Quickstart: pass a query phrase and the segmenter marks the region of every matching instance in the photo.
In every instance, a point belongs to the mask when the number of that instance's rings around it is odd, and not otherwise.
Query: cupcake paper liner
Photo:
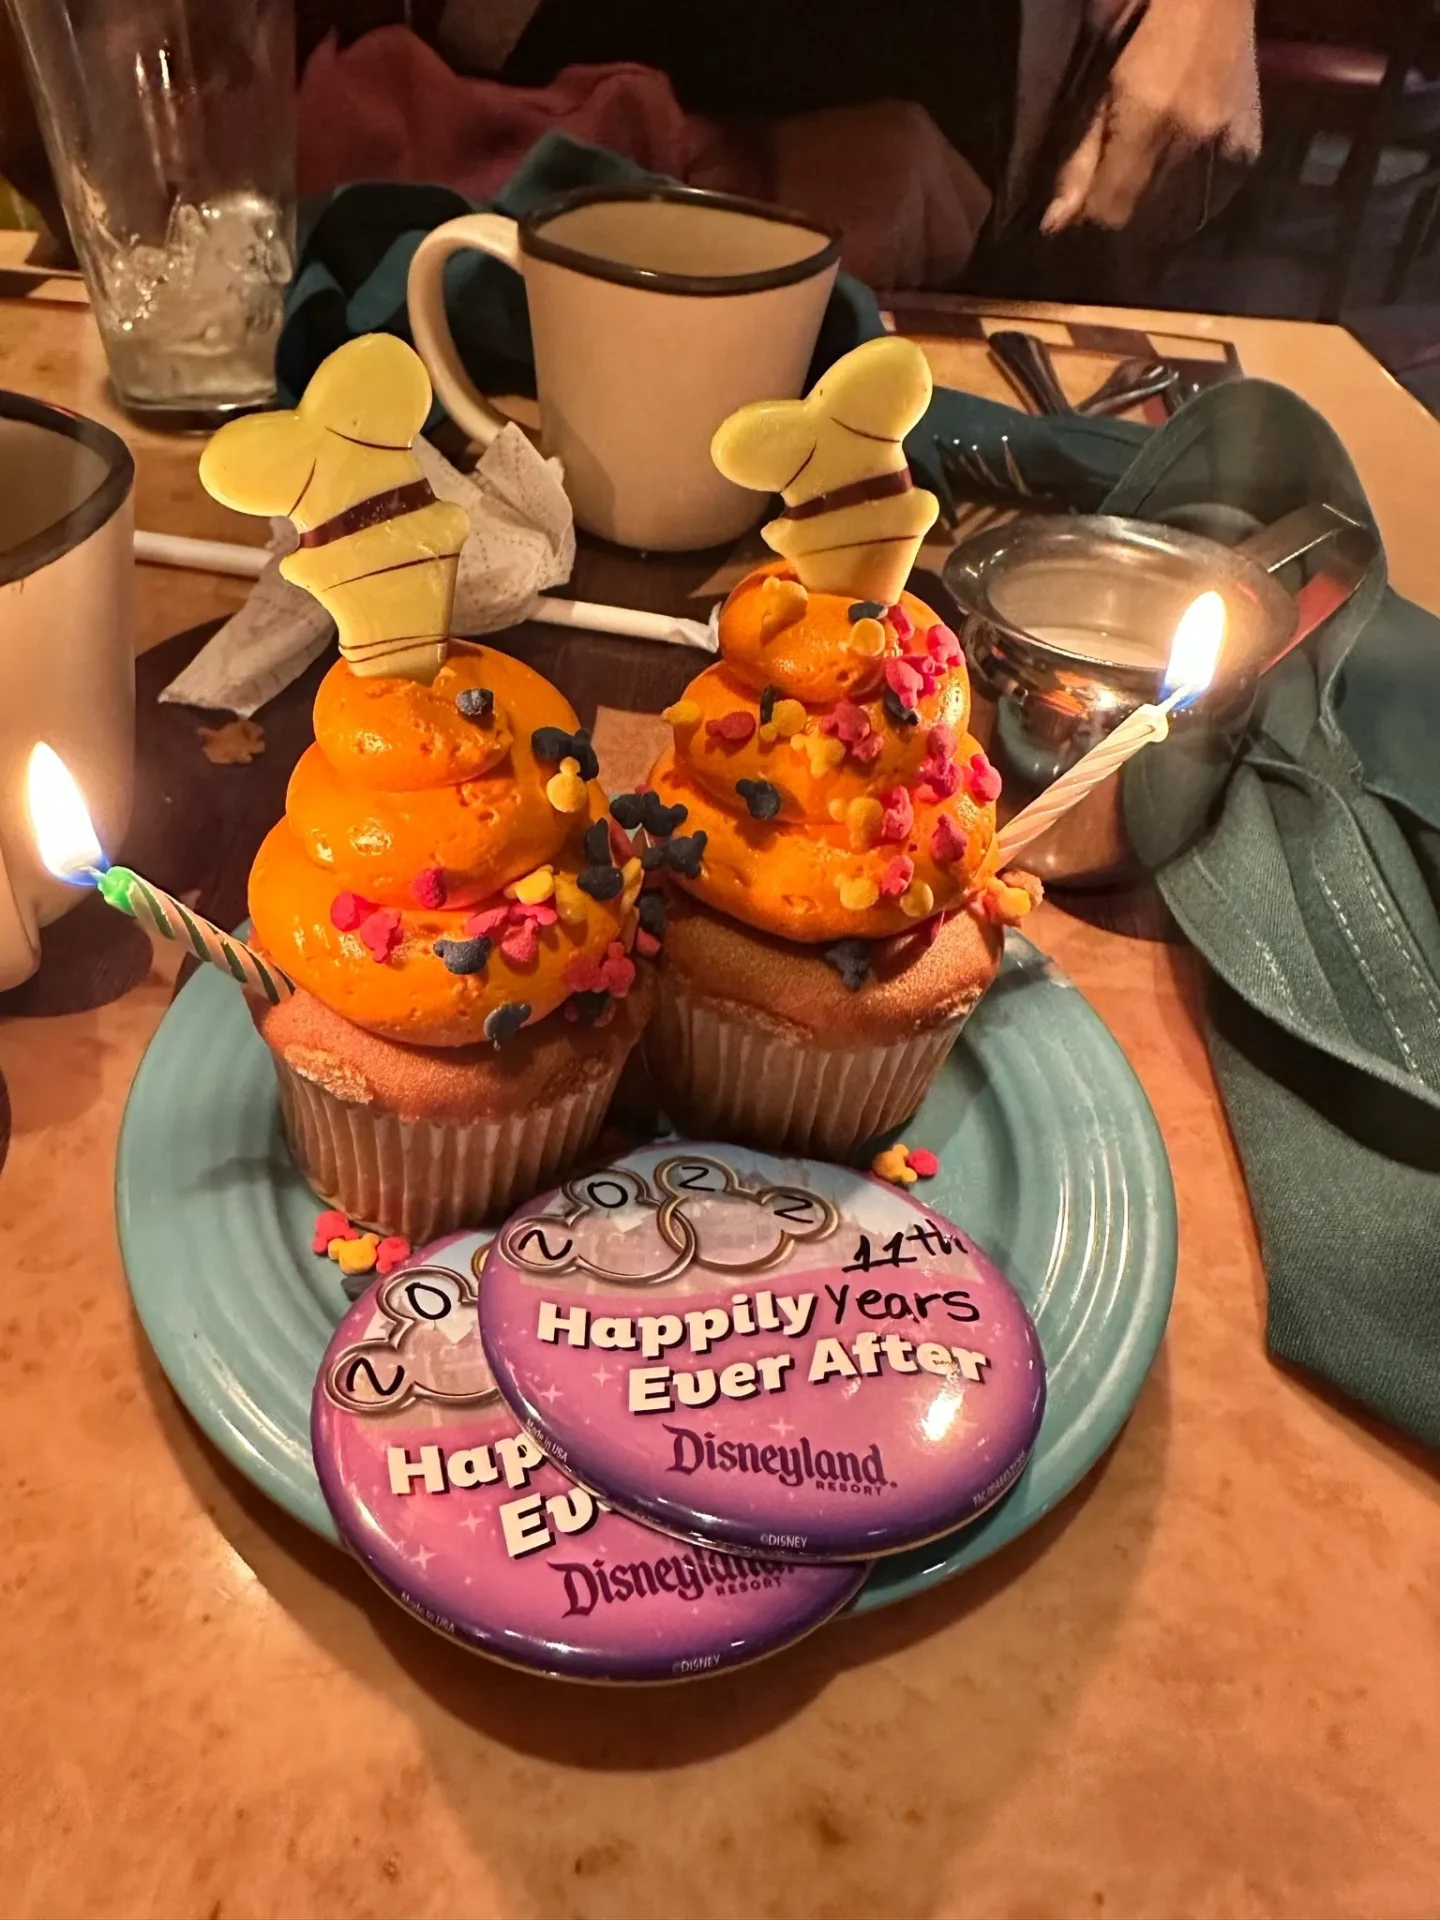
[[[839,1158],[850,1155],[859,1145],[901,1123],[918,1108],[953,1045],[969,1009],[919,1035],[887,1045],[831,1048],[781,1039],[737,1007],[721,1008],[694,995],[684,983],[665,973],[661,979],[657,1011],[643,1043],[647,1063],[666,1112],[693,1133]]]
[[[460,1124],[404,1120],[397,1115],[339,1099],[274,1056],[286,1132],[300,1171],[315,1193],[358,1223],[420,1244],[448,1232],[501,1217],[521,1200],[544,1188],[585,1153],[599,1132],[625,1057],[617,1053],[613,1069],[552,1102],[509,1115]]]

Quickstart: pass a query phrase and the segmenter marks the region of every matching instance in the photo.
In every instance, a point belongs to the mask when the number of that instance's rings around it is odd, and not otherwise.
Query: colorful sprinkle
[[[573,757],[568,757],[561,762],[560,770],[547,781],[545,789],[547,799],[557,812],[569,814],[580,811],[588,802],[588,791],[580,772],[580,763]]]
[[[537,905],[551,898],[554,892],[555,880],[553,869],[547,864],[539,867],[516,881],[506,890],[517,903],[528,906]]]
[[[575,992],[566,1003],[566,1016],[588,1026],[605,1025],[613,1010],[610,995],[602,990],[581,990]]]
[[[653,958],[661,951],[661,939],[643,927],[638,927],[634,939],[635,950],[644,957]]]
[[[885,811],[879,800],[872,796],[862,796],[850,802],[844,813],[851,849],[858,852],[868,851],[880,843]]]
[[[851,911],[865,911],[874,906],[879,897],[879,887],[873,876],[866,874],[843,876],[838,883],[838,893],[842,906]]]
[[[557,763],[572,754],[571,735],[563,729],[551,726],[546,726],[533,731],[531,737],[531,748],[536,758],[545,762]]]
[[[647,933],[657,938],[662,937],[666,929],[667,915],[666,903],[663,893],[658,890],[646,890],[638,897],[637,908],[639,925]]]
[[[318,1254],[325,1254],[333,1240],[357,1236],[360,1230],[354,1227],[344,1213],[336,1210],[324,1210],[317,1216],[312,1235],[311,1250]]]
[[[644,878],[644,870],[639,857],[633,857],[625,862],[621,870],[623,883],[621,904],[627,913],[632,909],[640,893]]]
[[[840,977],[847,990],[853,992],[858,991],[870,977],[871,960],[869,943],[857,938],[846,938],[823,950],[822,957]]]
[[[884,870],[879,881],[879,891],[883,898],[898,898],[910,887],[914,874],[914,862],[909,856],[901,854],[893,857]]]
[[[637,969],[620,941],[612,941],[607,947],[606,954],[600,965],[599,974],[601,986],[616,998],[624,998],[629,992],[637,976]]]
[[[606,821],[602,819],[596,821],[587,829],[582,842],[584,853],[587,861],[593,864],[609,863],[611,850],[609,829]]]
[[[983,908],[987,916],[997,924],[1014,926],[1029,913],[1035,903],[1030,892],[1021,886],[1008,884],[1000,879],[992,879],[987,885],[982,897]]]
[[[359,937],[376,963],[383,964],[388,960],[403,938],[400,913],[393,909],[377,909],[368,916],[357,929]]]
[[[623,889],[624,881],[622,870],[612,865],[598,863],[586,867],[578,874],[576,883],[582,892],[599,902],[608,901],[617,897]]]
[[[562,765],[571,758],[576,762],[576,770],[582,780],[589,781],[598,777],[598,759],[592,746],[589,731],[581,727],[571,734],[557,727],[542,727],[533,732],[531,738],[532,751],[537,759],[546,762],[558,762]]]
[[[780,813],[783,803],[783,796],[779,788],[769,781],[743,778],[736,782],[736,789],[754,819],[762,821],[772,820]]]
[[[863,658],[870,659],[879,658],[885,651],[889,641],[886,630],[879,619],[867,618],[859,621],[851,629],[847,644],[851,651]]]
[[[327,1250],[331,1259],[335,1260],[343,1274],[351,1277],[372,1272],[376,1268],[380,1237],[371,1231],[352,1238],[336,1238]]]
[[[848,611],[848,619],[853,624],[869,619],[879,620],[886,612],[886,604],[875,600],[866,600],[850,604]]]
[[[434,943],[433,950],[450,972],[457,975],[470,975],[483,971],[488,963],[493,945],[491,938],[480,935],[458,940],[443,938]]]
[[[999,772],[989,760],[983,751],[978,751],[971,756],[964,776],[967,790],[971,796],[981,803],[990,803],[998,798],[1002,789],[1002,781]]]
[[[513,1002],[500,1005],[486,1018],[483,1028],[485,1036],[498,1048],[514,1038],[529,1020],[532,1010],[529,1003]]]
[[[915,630],[913,620],[902,604],[896,603],[887,610],[888,619],[898,640],[903,644],[911,638]]]
[[[899,903],[903,912],[912,919],[922,919],[933,913],[934,903],[933,889],[924,881],[916,881],[901,895]]]
[[[490,716],[494,707],[494,695],[491,689],[483,687],[462,690],[455,698],[455,705],[462,716],[473,721],[482,721]]]
[[[883,814],[880,837],[882,843],[896,844],[906,842],[914,831],[915,822],[912,798],[908,790],[901,785],[887,791],[882,797]]]
[[[411,883],[411,893],[418,906],[424,909],[438,909],[444,906],[447,895],[443,869],[439,867],[430,867],[419,873]]]
[[[402,1266],[411,1258],[412,1250],[411,1243],[401,1236],[391,1236],[380,1239],[376,1257],[376,1269],[383,1277]]]
[[[759,698],[759,721],[764,726],[769,726],[772,722],[776,703],[782,696],[782,689],[772,684],[767,684],[761,691]]]
[[[736,710],[706,722],[707,737],[721,740],[732,745],[742,744],[750,739],[756,731],[756,721],[754,715],[741,710]]]
[[[937,820],[930,841],[930,854],[935,863],[941,867],[952,865],[965,859],[968,849],[968,837],[950,814],[941,814]]]
[[[610,857],[615,864],[623,865],[631,859],[637,857],[637,848],[630,836],[620,824],[611,817],[607,822]]]
[[[351,891],[344,891],[337,895],[332,902],[330,912],[333,925],[342,932],[353,932],[358,930],[365,920],[378,910],[376,904]]]
[[[688,817],[688,808],[681,802],[666,807],[658,793],[652,790],[647,790],[642,796],[642,824],[646,832],[654,838],[661,839],[668,838]]]
[[[767,641],[803,616],[808,605],[808,592],[799,580],[778,575],[770,575],[765,578],[761,588],[760,634],[761,641]]]
[[[872,1160],[870,1170],[879,1177],[895,1184],[906,1185],[914,1183],[918,1175],[908,1165],[908,1150],[903,1143],[898,1142],[876,1154]]]
[[[698,703],[692,698],[683,698],[663,710],[662,717],[675,728],[689,728],[698,724],[702,716],[702,711]]]
[[[931,657],[947,668],[957,665],[962,657],[961,642],[950,628],[942,623],[937,623],[924,636],[926,647]]]
[[[919,719],[918,712],[907,707],[894,688],[887,685],[883,692],[883,703],[885,711],[896,725],[907,727],[917,724]]]
[[[961,783],[961,771],[957,763],[951,760],[939,762],[927,762],[922,769],[922,784],[931,800],[938,802],[952,798],[958,791]]]
[[[665,850],[669,867],[683,876],[693,879],[699,876],[708,835],[702,830],[687,836],[677,836],[668,842]]]
[[[471,914],[465,923],[464,932],[467,937],[483,937],[493,935],[510,923],[512,916],[512,905],[507,902],[497,906],[481,909]]]
[[[554,888],[554,902],[560,922],[572,931],[588,924],[588,909],[585,897],[575,882],[566,875],[556,874]]]
[[[916,1148],[907,1153],[907,1164],[910,1170],[921,1178],[932,1178],[940,1171],[940,1160],[930,1149]]]
[[[522,967],[532,965],[538,957],[539,947],[539,930],[533,921],[523,920],[506,930],[499,943],[501,953],[512,966]]]
[[[885,678],[887,685],[898,697],[904,707],[908,709],[916,706],[924,688],[923,675],[906,659],[890,659],[885,666]]]
[[[642,872],[649,873],[659,870],[667,865],[667,851],[664,845],[646,847],[641,854]]]
[[[841,739],[816,732],[796,734],[791,740],[791,749],[807,758],[811,777],[818,780],[836,771],[845,759],[847,749]]]
[[[644,795],[640,791],[613,796],[610,802],[610,811],[614,818],[623,828],[633,831],[641,826]]]
[[[776,702],[772,715],[772,723],[779,738],[790,739],[797,735],[805,725],[808,717],[806,708],[798,699],[786,698]]]
[[[530,903],[516,901],[512,911],[512,920],[519,918],[529,921],[539,929],[555,924],[558,917],[555,907],[548,902]]]

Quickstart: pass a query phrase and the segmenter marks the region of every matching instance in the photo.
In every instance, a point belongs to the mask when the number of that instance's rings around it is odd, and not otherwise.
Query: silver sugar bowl
[[[978,698],[974,730],[984,739],[986,703],[992,707],[987,750],[1005,779],[1002,819],[1016,813],[1142,704],[1160,699],[1171,641],[1182,613],[1201,592],[1217,590],[1226,602],[1226,640],[1215,678],[1206,694],[1172,715],[1169,738],[1143,750],[1023,851],[1022,864],[1049,881],[1076,887],[1117,887],[1133,883],[1182,850],[1203,830],[1231,769],[1251,714],[1258,678],[1352,594],[1377,550],[1372,532],[1335,509],[1318,505],[1302,509],[1230,546],[1183,527],[1105,516],[1026,515],[963,544],[949,557],[943,577],[963,616],[962,639]],[[1214,525],[1217,509],[1194,515]]]

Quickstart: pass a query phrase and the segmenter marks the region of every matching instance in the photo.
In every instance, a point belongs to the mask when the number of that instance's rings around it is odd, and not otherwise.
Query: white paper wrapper
[[[273,1055],[288,1139],[302,1175],[317,1194],[357,1223],[422,1244],[444,1233],[501,1218],[517,1204],[548,1185],[586,1152],[599,1132],[626,1055],[617,1049],[612,1072],[586,1080],[575,1092],[506,1117],[459,1124],[409,1120],[335,1097]]]
[[[656,1012],[644,1038],[645,1059],[663,1107],[681,1128],[700,1138],[716,1137],[834,1158],[847,1158],[858,1146],[905,1121],[921,1105],[968,1015],[963,1013],[910,1039],[883,1046],[825,1048],[788,1041],[734,1007],[721,1008],[694,995],[684,984],[662,971]]]
[[[462,505],[470,517],[470,533],[460,555],[452,627],[460,635],[499,631],[520,622],[541,590],[569,580],[575,551],[573,519],[558,460],[543,458],[518,426],[510,424],[494,439],[472,476],[462,475],[422,436],[413,449],[437,498]],[[272,522],[272,554],[249,599],[159,697],[162,701],[218,709],[249,717],[299,675],[323,650],[335,630],[327,612],[312,595],[282,579],[278,561],[295,547],[297,535],[288,519]]]

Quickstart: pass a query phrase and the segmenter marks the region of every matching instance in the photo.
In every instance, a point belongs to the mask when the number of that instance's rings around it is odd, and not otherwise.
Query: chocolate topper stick
[[[938,515],[936,497],[913,486],[903,442],[929,403],[933,383],[925,354],[912,342],[896,335],[864,343],[832,365],[804,400],[753,402],[723,422],[712,440],[712,458],[723,475],[742,486],[783,494],[786,511],[761,530],[769,546],[791,561],[801,583],[810,591],[845,593],[891,605],[898,601],[922,540]]]
[[[245,417],[217,431],[200,458],[200,480],[217,499],[241,512],[288,516],[300,531],[300,546],[280,563],[282,576],[318,597],[337,624],[342,654],[357,674],[432,679],[445,658],[459,555],[470,527],[463,507],[436,499],[411,449],[432,403],[429,379],[414,349],[390,335],[370,334],[348,342],[327,358],[313,376],[297,409]]]

